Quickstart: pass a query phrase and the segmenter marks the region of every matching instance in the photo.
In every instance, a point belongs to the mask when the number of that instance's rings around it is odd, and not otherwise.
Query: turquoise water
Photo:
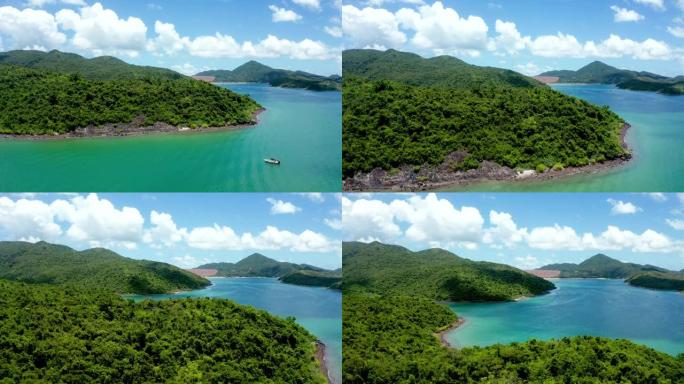
[[[156,300],[191,297],[208,297],[229,299],[241,304],[253,306],[265,310],[274,315],[282,317],[294,316],[299,324],[303,326],[325,343],[329,370],[337,384],[341,382],[342,346],[342,325],[341,292],[323,288],[299,286],[282,283],[276,279],[268,278],[210,278],[213,285],[204,289],[174,294],[139,296],[131,296],[135,300],[141,300],[147,298]]]
[[[64,140],[34,141],[0,139],[0,190],[7,192],[76,192],[84,191],[113,192],[148,192],[187,191],[191,192],[240,191],[316,192],[341,190],[341,93],[278,88],[259,84],[221,84],[239,93],[250,95],[267,109],[259,116],[260,122],[257,126],[233,131],[154,135],[118,138],[91,138]],[[280,166],[265,165],[263,158],[274,157],[282,161]]]
[[[604,172],[588,175],[580,175],[549,181],[528,181],[512,183],[488,182],[470,186],[458,190],[487,191],[560,191],[651,192],[655,191],[670,192],[679,192],[684,190],[684,96],[666,96],[651,92],[639,92],[619,89],[609,85],[554,85],[555,89],[566,94],[578,97],[600,106],[607,105],[615,112],[632,125],[626,138],[636,157],[624,166]]]
[[[684,353],[684,295],[676,292],[658,291],[632,287],[619,280],[581,279],[553,280],[558,288],[549,294],[515,302],[504,303],[450,304],[450,308],[467,320],[464,326],[448,334],[447,338],[454,346],[484,346],[499,343],[520,342],[535,338],[544,340],[579,335],[587,335],[629,339],[637,343],[644,344],[670,354]]]

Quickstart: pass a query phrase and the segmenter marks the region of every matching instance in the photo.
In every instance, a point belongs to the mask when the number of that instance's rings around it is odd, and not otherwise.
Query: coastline
[[[129,123],[110,123],[95,127],[91,126],[79,128],[67,133],[52,135],[47,134],[33,135],[22,135],[0,134],[0,140],[22,140],[31,141],[62,140],[86,138],[143,136],[165,134],[180,134],[201,133],[238,130],[255,126],[259,124],[259,115],[267,109],[261,107],[252,114],[251,122],[215,127],[192,128],[180,126],[176,126],[166,123],[158,122],[151,126],[143,126],[135,120]]]
[[[315,344],[316,348],[315,357],[319,364],[319,369],[321,374],[325,377],[328,384],[335,384],[330,374],[328,367],[327,360],[326,346],[321,340],[316,340]]]
[[[455,346],[451,345],[451,343],[446,339],[446,335],[451,332],[463,326],[466,322],[465,318],[459,316],[457,320],[445,328],[435,333],[435,337],[439,338],[440,343],[443,347],[450,348],[456,348]]]
[[[626,135],[631,125],[625,122],[620,131],[620,143],[626,154],[619,158],[580,167],[567,167],[561,170],[555,170],[551,169],[541,173],[531,170],[526,170],[522,172],[486,160],[481,162],[478,169],[454,172],[450,170],[452,163],[464,159],[468,154],[462,151],[449,154],[441,165],[434,167],[422,167],[418,173],[414,173],[414,167],[407,165],[400,167],[398,171],[394,173],[378,168],[368,173],[359,172],[353,177],[343,179],[343,192],[373,191],[379,192],[390,191],[400,192],[423,191],[430,191],[469,186],[484,182],[498,181],[508,183],[520,183],[534,181],[549,181],[582,174],[593,174],[617,168],[624,165],[632,159],[633,155],[629,146],[626,141]]]

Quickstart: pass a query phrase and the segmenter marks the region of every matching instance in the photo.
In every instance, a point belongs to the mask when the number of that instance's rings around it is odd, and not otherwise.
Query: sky
[[[78,53],[87,57],[112,55],[133,64],[166,67],[188,74],[210,69],[232,69],[249,60],[254,59],[272,67],[307,71],[324,75],[341,74],[341,53],[340,0],[149,0],[0,0],[0,50],[24,49],[59,50]]]
[[[79,250],[95,247],[109,248],[126,257],[166,262],[183,268],[192,268],[210,262],[235,262],[256,252],[280,261],[304,263],[333,270],[341,266],[340,196],[336,194],[309,193],[305,194],[220,193],[200,194],[122,194],[12,194],[0,195],[0,240],[43,241],[67,245]]]
[[[342,200],[343,241],[376,241],[401,245],[415,251],[436,247],[446,249],[465,258],[503,263],[525,269],[534,269],[551,263],[568,262],[578,263],[598,253],[602,253],[621,261],[654,265],[675,270],[684,269],[684,194],[517,193],[432,193],[428,194],[345,194]]]
[[[342,11],[345,48],[390,48],[417,53],[425,57],[446,54],[459,57],[472,64],[501,67],[532,75],[554,69],[578,69],[596,59],[620,68],[653,72],[669,76],[684,75],[684,0],[441,0],[345,0]]]

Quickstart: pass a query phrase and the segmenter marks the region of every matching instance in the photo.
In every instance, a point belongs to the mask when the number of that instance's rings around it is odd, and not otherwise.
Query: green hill
[[[134,127],[146,127],[166,124],[175,127],[218,127],[253,123],[255,114],[261,107],[252,99],[213,85],[187,78],[172,80],[157,78],[129,79],[104,81],[88,79],[79,74],[65,74],[39,69],[24,68],[11,65],[0,65],[0,134],[47,135],[74,133],[78,128],[100,127],[110,124],[122,124]]]
[[[639,272],[627,278],[626,282],[634,286],[653,289],[664,290],[684,291],[684,272]]]
[[[218,271],[216,276],[230,277],[281,277],[289,273],[299,270],[307,270],[322,271],[322,269],[307,265],[302,265],[286,262],[277,261],[258,253],[255,253],[235,263],[228,263],[224,262],[204,264],[196,268],[201,269],[215,269]]]
[[[579,264],[566,263],[558,264],[552,264],[544,266],[538,269],[547,270],[561,270],[560,278],[600,278],[623,279],[627,278],[636,273],[653,271],[658,272],[668,272],[665,269],[649,265],[642,265],[631,263],[624,263],[602,254],[598,254],[591,257]]]
[[[576,71],[567,70],[547,71],[538,76],[543,76],[558,77],[558,83],[591,83],[614,84],[621,88],[642,91],[650,91],[673,95],[684,94],[684,78],[680,77],[675,78],[671,78],[647,72],[639,72],[615,68],[599,61],[595,61],[583,67]]]
[[[16,51],[0,52],[0,64],[7,64],[29,68],[42,69],[67,74],[78,74],[88,80],[119,80],[148,78],[174,80],[186,77],[181,74],[168,69],[146,66],[131,65],[117,58],[109,56],[104,56],[88,59],[76,54],[54,50],[47,52],[28,50],[14,50]]]
[[[580,336],[547,341],[532,340],[522,343],[458,349],[443,348],[435,334],[455,322],[457,316],[446,307],[426,299],[415,297],[382,297],[370,295],[345,295],[343,299],[343,382],[351,384],[375,384],[394,383],[398,384],[497,383],[679,383],[684,382],[684,353],[677,358],[625,340],[614,340],[589,336]]]
[[[0,279],[14,280],[32,283],[55,284],[66,284],[89,288],[100,288],[119,293],[129,293],[146,294],[165,293],[180,290],[189,290],[203,288],[211,283],[205,279],[166,263],[129,259],[107,249],[99,248],[77,251],[66,246],[40,242],[35,244],[23,242],[0,242]]]
[[[301,71],[294,71],[279,69],[274,69],[270,67],[254,61],[250,61],[232,70],[212,70],[200,72],[195,76],[213,76],[216,82],[246,82],[267,83],[272,86],[290,88],[301,88],[316,91],[341,90],[341,78],[338,76],[332,76],[326,77]]]
[[[279,280],[285,283],[299,285],[324,287],[336,289],[340,289],[342,280],[342,274],[341,270],[331,271],[301,270],[297,270],[281,276]]]
[[[391,173],[407,167],[415,169],[413,178],[424,177],[433,170],[440,174],[478,169],[487,161],[513,169],[534,169],[540,172],[553,168],[577,167],[608,160],[625,159],[631,157],[622,144],[620,134],[626,123],[606,107],[597,107],[585,101],[562,94],[527,77],[510,71],[472,66],[450,57],[423,59],[416,55],[394,51],[351,50],[343,53],[344,92],[343,105],[343,174],[346,179],[380,168]],[[452,154],[461,154],[452,160]]]
[[[419,252],[414,252],[399,246],[382,244],[377,242],[367,244],[355,242],[343,243],[343,281],[342,285],[344,293],[367,292],[388,295],[406,295],[429,298],[435,300],[462,301],[499,301],[512,300],[522,296],[531,296],[545,293],[555,288],[551,282],[506,265],[486,262],[476,262],[461,258],[443,249],[432,249]]]
[[[388,80],[414,86],[436,86],[450,88],[463,88],[467,89],[496,86],[509,86],[527,88],[543,88],[542,84],[538,81],[510,70],[490,67],[481,67],[468,64],[463,61],[451,56],[440,56],[427,59],[415,54],[393,50],[381,51],[369,49],[353,49],[343,51],[343,78],[359,77],[370,80]]]
[[[326,382],[315,359],[315,338],[291,318],[279,319],[264,311],[223,299],[203,298],[135,302],[125,300],[111,292],[92,287],[69,287],[33,285],[0,280],[0,381],[4,383],[296,383],[321,384]]]

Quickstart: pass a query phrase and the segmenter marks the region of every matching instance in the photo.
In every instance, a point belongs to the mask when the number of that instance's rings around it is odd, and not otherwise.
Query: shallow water
[[[341,187],[341,93],[278,88],[260,84],[220,84],[242,94],[248,94],[268,109],[259,116],[260,123],[256,126],[238,130],[217,132],[149,135],[145,136],[33,141],[0,139],[0,190],[7,192],[71,192],[75,191],[122,192],[150,192],[184,191],[197,192],[224,191],[317,191],[339,191]],[[282,161],[280,166],[265,165],[263,158],[275,157]]]
[[[566,336],[587,335],[629,339],[637,343],[647,345],[661,351],[675,355],[684,351],[684,295],[677,292],[657,291],[629,286],[620,280],[586,279],[564,279],[552,281],[558,288],[549,294],[516,302],[464,304],[449,304],[450,308],[467,320],[465,325],[447,335],[447,341],[458,346],[484,346],[500,343],[520,342],[534,338],[543,340],[561,338]]]
[[[136,295],[128,296],[137,301],[147,298],[158,300],[189,297],[208,297],[229,299],[241,304],[253,306],[265,310],[274,315],[282,317],[294,316],[297,322],[326,344],[326,350],[329,369],[337,384],[341,382],[342,346],[342,327],[341,292],[324,288],[300,286],[281,283],[278,279],[266,278],[210,278],[213,285],[203,289],[175,294],[153,295]]]

